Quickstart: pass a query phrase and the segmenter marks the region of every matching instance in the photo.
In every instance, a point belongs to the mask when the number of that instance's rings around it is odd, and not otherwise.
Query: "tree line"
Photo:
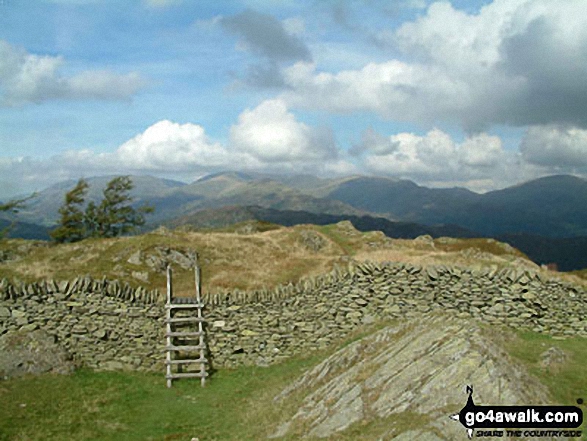
[[[59,210],[60,218],[59,226],[49,233],[52,239],[60,243],[75,242],[92,237],[107,238],[116,237],[133,231],[138,227],[145,224],[145,215],[154,211],[153,207],[144,205],[136,209],[131,205],[132,197],[128,194],[134,186],[129,176],[120,176],[109,181],[103,191],[103,198],[99,204],[90,201],[83,210],[86,195],[89,188],[88,182],[84,179],[80,179],[74,188],[65,195],[65,201]]]
[[[72,190],[66,193],[64,202],[59,210],[60,218],[58,226],[50,232],[51,239],[59,243],[75,242],[92,237],[106,238],[115,237],[132,232],[137,228],[145,224],[145,215],[153,212],[154,208],[145,204],[137,209],[131,205],[133,198],[128,194],[134,187],[130,176],[119,176],[108,182],[102,193],[104,198],[98,203],[91,201],[86,205],[86,197],[90,184],[84,179],[80,179]],[[33,195],[27,198],[11,201],[0,205],[0,212],[11,211],[15,213],[20,209],[24,208],[26,201],[37,195]],[[0,238],[4,237],[13,224],[0,232]]]

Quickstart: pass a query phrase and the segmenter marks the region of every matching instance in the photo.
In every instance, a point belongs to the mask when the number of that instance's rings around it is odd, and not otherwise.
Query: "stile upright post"
[[[197,308],[198,317],[199,321],[198,322],[199,341],[200,351],[200,359],[205,359],[205,347],[203,326],[202,315],[202,306],[203,308],[201,297],[201,273],[196,254],[195,273],[196,297],[196,302],[201,306]],[[204,363],[200,363],[201,383],[202,388],[205,386],[206,372]]]
[[[172,347],[171,326],[171,310],[170,306],[172,302],[172,271],[170,265],[168,265],[166,273],[167,275],[167,286],[166,311],[166,347]],[[172,385],[172,381],[171,377],[172,371],[171,367],[172,367],[171,361],[172,359],[171,351],[167,349],[166,354],[166,370],[167,386],[169,389]]]

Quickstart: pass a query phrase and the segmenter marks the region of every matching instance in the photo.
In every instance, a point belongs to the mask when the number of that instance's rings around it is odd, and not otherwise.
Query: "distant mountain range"
[[[342,183],[328,193],[327,198],[340,201],[362,210],[382,214],[389,218],[431,225],[436,224],[454,224],[490,236],[508,233],[529,233],[551,237],[587,236],[587,180],[571,176],[550,176],[501,190],[478,194],[462,188],[434,189],[419,186],[410,181],[398,181],[382,178],[359,177]]]
[[[135,187],[132,193],[137,205],[149,203],[155,206],[155,213],[148,218],[150,229],[162,224],[173,225],[190,224],[202,227],[224,225],[227,219],[239,220],[256,219],[286,225],[301,223],[325,224],[348,219],[360,230],[380,230],[392,237],[410,238],[419,235],[465,237],[484,236],[504,239],[541,263],[557,262],[560,269],[575,269],[587,266],[585,259],[577,257],[587,253],[587,180],[567,175],[545,177],[501,190],[480,194],[461,188],[436,189],[420,186],[410,181],[376,177],[356,176],[338,179],[323,179],[308,175],[283,176],[252,173],[227,172],[210,175],[189,184],[146,176],[132,176]],[[19,214],[17,227],[11,234],[30,238],[46,238],[46,228],[55,225],[65,193],[75,185],[75,181],[67,181],[53,186],[39,193]],[[89,200],[97,201],[110,177],[88,178],[90,185]]]
[[[435,238],[444,236],[465,238],[479,237],[479,234],[454,225],[427,226],[415,223],[391,221],[385,218],[366,215],[359,216],[355,215],[342,215],[318,213],[312,213],[304,211],[280,210],[255,206],[228,206],[223,208],[201,210],[188,215],[179,217],[165,223],[168,227],[191,226],[197,228],[213,228],[224,227],[236,223],[254,220],[272,223],[285,226],[291,226],[303,224],[325,225],[337,223],[344,220],[349,220],[359,231],[381,231],[389,237],[395,238],[412,239],[422,235],[430,235]]]

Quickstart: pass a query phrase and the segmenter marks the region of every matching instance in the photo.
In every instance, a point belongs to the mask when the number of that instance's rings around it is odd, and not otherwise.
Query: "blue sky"
[[[377,175],[409,179],[428,186],[464,186],[480,192],[500,188],[544,175],[563,173],[587,176],[587,3],[582,0],[555,2],[546,0],[468,1],[436,2],[420,0],[302,1],[242,0],[227,1],[147,0],[126,1],[60,0],[34,1],[0,0],[0,199],[42,189],[60,180],[116,173],[147,174],[190,181],[209,173],[227,169],[276,173],[312,173],[320,176]]]

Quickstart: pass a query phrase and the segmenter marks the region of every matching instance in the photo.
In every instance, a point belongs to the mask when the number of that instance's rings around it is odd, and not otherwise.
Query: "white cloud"
[[[456,9],[447,1],[432,3],[425,13],[414,21],[405,23],[392,33],[383,31],[381,37],[401,51],[402,58],[366,65],[361,68],[334,73],[322,72],[313,64],[301,62],[284,70],[284,83],[292,89],[282,95],[289,105],[304,108],[321,109],[332,112],[371,111],[385,118],[431,124],[439,121],[456,122],[469,131],[483,131],[494,123],[519,126],[557,122],[587,127],[587,34],[587,1],[571,0],[556,4],[546,0],[495,0],[473,15]]]
[[[379,174],[384,174],[413,179],[420,182],[439,181],[466,181],[497,177],[503,173],[507,163],[512,160],[502,148],[501,139],[484,133],[467,138],[461,143],[456,142],[446,133],[437,129],[433,129],[423,136],[410,133],[401,133],[385,138],[370,129],[363,137],[363,145],[358,149],[364,153],[363,161],[367,170]]]
[[[284,93],[283,97],[292,107],[317,108],[332,112],[345,113],[353,111],[373,111],[388,119],[431,121],[436,117],[435,111],[454,112],[464,106],[469,105],[469,86],[461,81],[455,81],[436,68],[393,60],[385,63],[371,63],[359,70],[342,71],[336,74],[316,72],[315,65],[308,63],[298,63],[284,70],[284,81],[292,90]],[[438,103],[435,108],[431,103]]]
[[[41,102],[53,99],[88,99],[117,100],[128,99],[144,86],[145,82],[138,73],[131,73],[122,75],[107,71],[85,71],[70,77],[64,77],[58,71],[65,62],[61,56],[46,56],[31,54],[22,49],[15,48],[5,41],[0,40],[0,105],[20,105],[30,102]]]
[[[156,123],[126,142],[110,153],[96,153],[88,149],[66,151],[47,159],[17,158],[0,158],[0,174],[5,181],[19,180],[21,192],[39,190],[59,181],[87,176],[130,173],[162,175],[178,178],[193,176],[203,173],[235,168],[235,164],[244,168],[256,165],[255,160],[247,155],[229,151],[220,144],[209,140],[202,127],[195,124],[179,124],[164,120]],[[8,195],[15,194],[9,191]]]
[[[141,170],[171,171],[176,170],[181,171],[199,169],[213,169],[217,167],[225,167],[235,160],[241,161],[244,159],[230,152],[222,145],[209,140],[202,126],[190,123],[182,124],[175,123],[167,120],[163,120],[156,123],[119,147],[115,153],[116,158],[125,166],[132,169]]]
[[[237,124],[232,127],[230,133],[231,145],[239,151],[245,152],[265,163],[285,163],[294,162],[301,163],[325,160],[336,156],[336,149],[331,131],[327,129],[313,128],[296,120],[295,116],[289,112],[284,102],[280,100],[266,100],[255,108],[246,110],[239,116]]]
[[[261,103],[257,108],[244,111],[231,129],[231,143],[227,146],[210,139],[202,126],[190,123],[181,124],[166,120],[159,121],[119,146],[115,151],[108,153],[96,153],[88,149],[66,151],[49,159],[15,158],[0,158],[0,197],[12,196],[17,192],[9,186],[11,181],[19,182],[20,192],[39,190],[59,181],[87,176],[111,174],[149,174],[179,179],[224,170],[250,170],[272,172],[303,172],[321,174],[342,174],[355,171],[354,165],[343,159],[337,158],[337,152],[331,132],[327,129],[314,128],[297,121],[281,101],[272,100]]]
[[[553,170],[571,171],[581,169],[587,173],[587,130],[556,125],[549,125],[547,126],[537,126],[529,128],[522,140],[520,147],[520,151],[524,159],[529,163],[550,168]]]

